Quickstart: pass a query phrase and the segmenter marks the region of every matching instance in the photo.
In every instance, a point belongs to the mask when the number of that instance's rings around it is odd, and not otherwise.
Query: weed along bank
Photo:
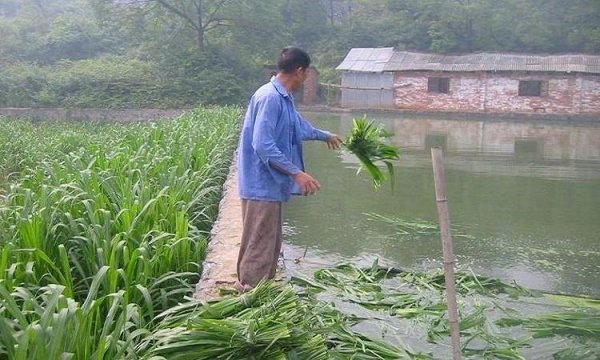
[[[496,53],[483,53],[463,55],[445,55],[399,51],[389,48],[352,48],[337,69],[343,71],[341,105],[346,108],[380,108],[406,110],[420,112],[453,112],[503,114],[508,113],[600,116],[600,56],[573,54],[548,55]]]

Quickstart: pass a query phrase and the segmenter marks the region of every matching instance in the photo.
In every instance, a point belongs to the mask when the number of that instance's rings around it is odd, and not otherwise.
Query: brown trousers
[[[237,264],[238,281],[243,285],[254,287],[263,279],[272,279],[275,275],[278,260],[282,244],[282,203],[270,201],[249,200],[241,199],[242,208],[243,230]]]

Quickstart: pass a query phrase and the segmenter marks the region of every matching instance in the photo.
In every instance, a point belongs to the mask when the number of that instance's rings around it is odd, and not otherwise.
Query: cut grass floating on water
[[[600,312],[578,310],[580,311],[569,311],[546,314],[531,318],[504,318],[497,321],[497,324],[504,327],[515,326],[522,326],[532,332],[535,337],[551,337],[555,335],[574,335],[599,339],[600,337]]]
[[[439,236],[440,232],[438,224],[435,222],[423,219],[416,218],[412,219],[405,219],[398,217],[385,216],[375,213],[362,213],[370,220],[379,221],[394,226],[397,234],[403,237],[413,237],[422,236],[424,237]],[[462,227],[453,224],[451,231],[453,237],[459,237],[469,239],[474,239],[474,237],[465,233]]]
[[[548,294],[546,292],[543,296],[560,305],[573,308],[591,308],[600,311],[600,299],[591,298],[585,295],[577,295],[577,296],[562,294]]]
[[[358,304],[368,309],[379,311],[385,311],[391,315],[415,320],[419,323],[431,326],[429,332],[430,341],[443,344],[450,334],[445,315],[447,308],[443,298],[443,275],[437,272],[423,273],[392,270],[381,267],[376,262],[369,268],[360,268],[350,264],[343,264],[333,269],[320,269],[315,274],[315,280],[319,286],[341,290],[344,301]],[[488,321],[484,315],[485,306],[478,306],[475,311],[465,315],[461,320],[461,333],[465,341],[464,353],[477,358],[514,359],[522,359],[519,349],[528,346],[528,342],[503,336],[492,330]],[[463,282],[463,289],[466,295],[477,293],[492,295],[492,291],[497,292],[500,281],[477,280],[474,274],[470,282]],[[404,275],[412,287],[393,290],[382,286],[381,282],[389,278],[396,277],[404,279]],[[379,291],[375,291],[374,286],[379,286]],[[373,292],[366,291],[370,287]],[[491,285],[491,290],[485,287]],[[466,280],[471,276],[465,276]],[[324,272],[327,276],[323,277]]]
[[[540,297],[539,293],[522,287],[516,284],[509,284],[496,279],[477,276],[473,273],[459,272],[457,282],[463,296],[475,301],[475,309],[471,311],[466,303],[462,304],[460,327],[463,340],[463,354],[471,358],[523,360],[522,349],[532,347],[531,336],[515,338],[500,331],[498,326],[488,318],[494,308],[505,314],[511,314],[517,319],[502,319],[499,323],[504,327],[521,325],[531,334],[538,337],[560,336],[597,341],[592,345],[582,344],[575,353],[586,355],[584,358],[595,359],[599,356],[597,339],[600,338],[600,313],[591,310],[575,312],[549,313],[534,320],[522,319],[522,314],[501,305],[496,295],[504,292],[513,298],[520,297]],[[331,269],[321,269],[316,272],[314,280],[291,281],[304,286],[314,286],[321,291],[326,290],[342,297],[343,301],[358,304],[367,309],[378,311],[385,311],[391,315],[417,320],[414,324],[429,324],[428,336],[432,343],[446,343],[450,334],[443,301],[444,282],[443,275],[439,271],[425,272],[408,272],[395,269],[391,270],[379,266],[376,260],[370,268],[361,268],[351,264],[343,264]],[[381,282],[395,277],[402,279],[412,287],[403,287],[401,282],[399,289],[392,289]],[[556,358],[568,358],[572,351],[560,348],[556,350]],[[595,349],[588,348],[595,345]]]
[[[372,178],[375,188],[379,188],[388,177],[393,191],[394,184],[393,177],[394,173],[394,169],[392,161],[399,159],[400,152],[398,148],[385,142],[385,139],[391,136],[382,126],[375,126],[373,121],[367,120],[366,116],[359,118],[354,118],[352,132],[343,143],[349,151],[353,153],[359,160],[361,164],[359,171],[365,168]],[[377,162],[383,163],[387,168],[388,172],[388,176],[378,167]]]
[[[597,349],[584,348],[580,349],[574,349],[565,349],[554,354],[553,355],[553,359],[556,360],[598,360],[599,355]]]
[[[443,291],[445,287],[444,273],[440,270],[433,270],[425,272],[411,271],[405,271],[400,269],[380,266],[376,259],[370,268],[362,268],[350,263],[340,264],[333,268],[316,270],[314,274],[314,280],[296,278],[293,282],[299,285],[312,286],[316,290],[328,288],[336,288],[344,293],[357,295],[381,292],[380,280],[396,277],[401,278],[404,282],[413,286],[419,291],[427,290],[434,291]],[[477,276],[473,271],[460,271],[456,273],[456,287],[458,292],[467,295],[473,294],[492,295],[504,293],[515,299],[520,296],[531,297],[540,297],[540,293],[523,287],[515,283],[510,284],[498,279],[481,276]]]
[[[463,295],[478,294],[490,296],[503,293],[508,295],[512,298],[517,298],[521,296],[530,297],[541,297],[540,293],[523,287],[515,283],[511,284],[504,282],[500,279],[478,276],[471,271],[469,273],[462,271],[455,273],[456,281],[456,290]],[[439,270],[425,272],[404,272],[399,275],[404,280],[414,285],[418,288],[441,291],[445,289],[445,280],[443,272]]]

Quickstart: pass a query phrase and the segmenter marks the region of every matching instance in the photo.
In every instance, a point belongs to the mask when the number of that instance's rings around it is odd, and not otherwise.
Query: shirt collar
[[[286,97],[290,97],[290,95],[285,87],[277,78],[278,77],[273,76],[270,81],[273,85],[277,91],[279,93],[283,96]]]

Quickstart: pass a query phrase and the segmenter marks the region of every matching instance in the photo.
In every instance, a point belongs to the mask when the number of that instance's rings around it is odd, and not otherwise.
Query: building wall
[[[394,79],[395,95],[395,108],[419,111],[506,113],[590,114],[600,114],[600,75],[566,74],[524,73],[505,73],[470,72],[460,73],[416,72],[397,72]],[[519,80],[538,80],[543,82],[542,96],[518,96]],[[432,93],[427,91],[428,77],[445,77],[450,78],[450,86],[449,93]]]
[[[345,72],[342,76],[342,83],[341,81],[342,90],[341,103],[342,107],[355,108],[394,108],[394,95],[393,86],[395,77],[393,73],[348,72]]]
[[[307,77],[303,85],[303,90],[302,103],[308,105],[312,105],[317,102],[318,86],[318,80],[319,72],[313,67],[309,67],[307,70]]]

